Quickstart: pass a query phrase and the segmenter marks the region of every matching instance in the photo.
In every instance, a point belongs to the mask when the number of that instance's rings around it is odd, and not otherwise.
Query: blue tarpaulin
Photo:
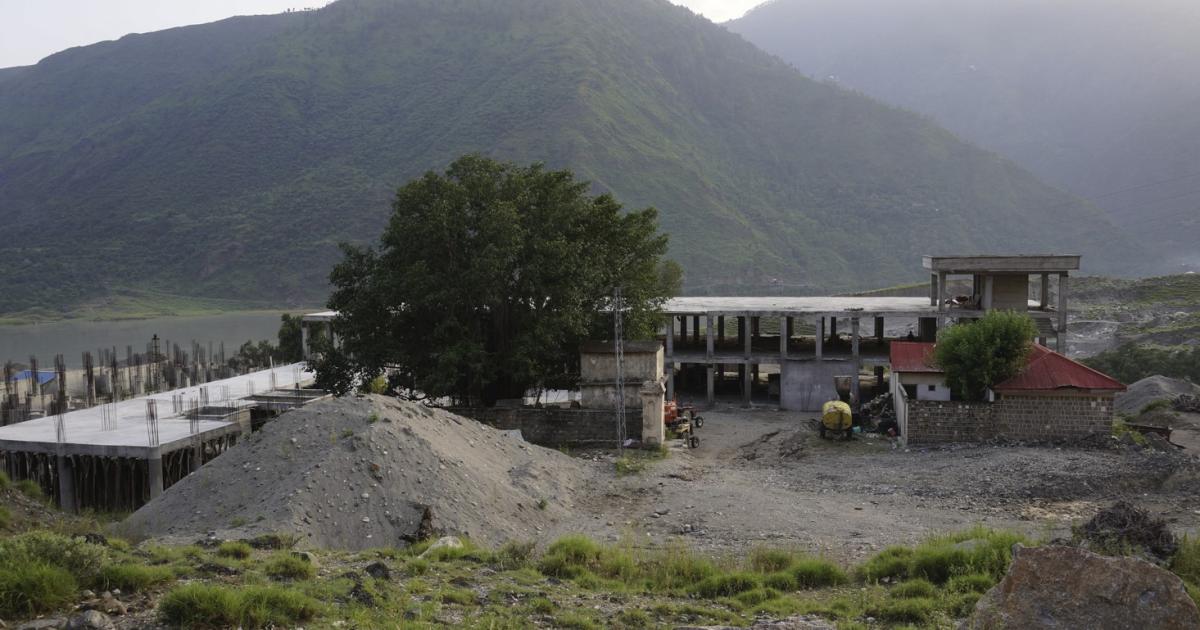
[[[55,372],[51,370],[39,370],[37,374],[37,381],[39,385],[44,385],[55,379]],[[15,374],[15,380],[20,381],[31,378],[32,370],[23,370]]]

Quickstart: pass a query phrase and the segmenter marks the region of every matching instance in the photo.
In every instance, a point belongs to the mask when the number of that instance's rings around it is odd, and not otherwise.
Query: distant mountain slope
[[[1146,254],[1163,271],[1183,264],[1200,269],[1200,20],[1200,4],[1190,0],[808,0],[773,0],[726,26],[814,77],[828,78],[881,99],[926,114],[963,137],[1012,158],[1046,180],[1093,199],[1154,251]]]
[[[630,206],[657,205],[691,291],[848,289],[894,282],[919,276],[918,256],[929,251],[1076,250],[1097,270],[1107,270],[1128,251],[1126,240],[1095,208],[1040,182],[1012,163],[968,145],[926,120],[835,87],[814,82],[723,29],[661,0],[343,0],[318,11],[245,18],[143,35],[59,53],[0,84],[0,224],[7,226],[0,250],[8,271],[0,277],[0,311],[59,308],[112,292],[143,289],[190,295],[304,303],[322,297],[338,240],[373,240],[383,225],[394,187],[469,150],[575,170]]]

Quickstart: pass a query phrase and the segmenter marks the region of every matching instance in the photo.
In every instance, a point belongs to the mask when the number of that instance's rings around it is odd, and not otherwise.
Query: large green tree
[[[430,172],[398,190],[391,217],[377,248],[343,246],[344,260],[330,273],[334,290],[328,306],[340,313],[334,325],[343,344],[338,352],[328,348],[317,365],[319,382],[339,392],[390,371],[392,387],[416,391],[430,397],[449,397],[462,404],[492,404],[496,399],[519,397],[530,387],[572,386],[578,377],[578,344],[591,337],[612,338],[611,300],[615,286],[621,288],[625,302],[625,324],[628,337],[648,337],[661,319],[660,307],[680,284],[679,267],[664,259],[668,237],[660,233],[655,208],[626,212],[611,195],[591,196],[588,183],[576,180],[571,172],[499,162],[477,154],[458,158],[443,174]]]
[[[990,311],[980,319],[946,328],[940,333],[934,356],[935,363],[945,371],[947,384],[956,396],[965,400],[980,401],[986,398],[988,389],[1018,374],[1026,364],[1037,329],[1027,314],[1008,311]]]

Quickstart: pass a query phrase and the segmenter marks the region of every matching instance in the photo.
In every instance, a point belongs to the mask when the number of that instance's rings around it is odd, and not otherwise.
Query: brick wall
[[[545,408],[451,408],[451,412],[503,430],[520,429],[525,440],[538,445],[554,448],[562,446],[574,447],[583,446],[616,446],[616,428],[615,411],[611,410]],[[642,432],[640,408],[628,408],[626,412],[626,436],[636,440],[641,438]]]
[[[966,403],[962,402],[908,401],[908,443],[914,445],[990,440],[1076,442],[1110,434],[1113,417],[1113,395],[1011,395],[1000,397],[995,403]]]

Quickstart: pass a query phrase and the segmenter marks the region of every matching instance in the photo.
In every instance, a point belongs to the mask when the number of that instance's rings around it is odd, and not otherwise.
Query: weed
[[[1148,444],[1146,436],[1136,429],[1129,427],[1125,415],[1114,419],[1112,426],[1112,435],[1117,438],[1121,438],[1127,435],[1133,443],[1140,446],[1144,446]]]
[[[868,614],[882,620],[899,623],[922,623],[928,621],[934,613],[936,606],[934,600],[925,598],[914,598],[912,599],[896,599],[885,601],[868,608]]]
[[[888,548],[871,558],[865,563],[859,567],[857,572],[862,579],[869,582],[873,582],[885,578],[896,578],[908,576],[909,565],[914,551],[908,547],[894,546]]]
[[[598,630],[602,627],[592,617],[575,611],[561,613],[555,616],[555,623],[556,627],[578,630]]]
[[[620,627],[629,628],[646,628],[652,626],[652,621],[649,615],[645,611],[638,609],[632,608],[623,610],[616,615],[616,620]]]
[[[1169,567],[1172,572],[1189,582],[1195,584],[1200,584],[1200,539],[1195,539],[1185,536],[1180,541],[1176,553],[1172,556]]]
[[[90,583],[97,577],[102,566],[108,563],[108,551],[105,547],[87,542],[81,538],[71,537],[44,531],[32,531],[5,539],[0,539],[0,566],[22,564],[44,564],[63,569],[83,583]]]
[[[548,501],[544,498],[539,498],[537,504],[537,508],[540,510],[545,510],[548,506]]]
[[[800,588],[817,588],[842,584],[849,581],[848,576],[838,566],[826,560],[814,558],[807,558],[796,561],[790,570]]]
[[[466,606],[476,603],[476,598],[473,592],[469,590],[457,588],[448,588],[439,592],[437,596],[438,600],[444,603],[451,603]]]
[[[316,571],[312,563],[301,557],[285,551],[279,551],[271,556],[264,567],[264,572],[269,576],[278,580],[307,580],[315,577]]]
[[[967,593],[962,593],[949,598],[944,603],[945,610],[955,617],[961,618],[969,616],[973,611],[978,600],[982,597],[982,593],[972,592]]]
[[[800,588],[795,576],[791,573],[786,571],[780,571],[763,576],[763,584],[768,587],[781,591],[794,591]]]
[[[41,486],[35,481],[31,479],[23,479],[14,484],[15,489],[29,498],[36,500],[44,500],[45,496]]]
[[[253,551],[250,545],[244,542],[238,541],[225,541],[218,546],[217,551],[217,555],[221,557],[243,560],[250,557]]]
[[[7,473],[3,471],[0,471],[0,491],[7,490],[11,484],[11,480]]]
[[[353,429],[348,428],[343,430],[340,437],[344,439],[352,437],[354,433]]]
[[[568,535],[557,540],[548,547],[539,564],[539,569],[548,576],[563,578],[571,578],[579,576],[585,570],[592,566],[598,561],[602,551],[599,545],[587,537],[580,535]]]
[[[996,584],[996,580],[990,575],[979,573],[975,573],[952,577],[946,584],[946,590],[953,593],[984,593]]]
[[[522,542],[510,541],[501,547],[493,556],[494,563],[502,570],[511,570],[523,568],[530,564],[535,548],[535,543],[531,542]]]
[[[7,529],[11,526],[12,522],[11,514],[7,508],[0,506],[0,529]]]
[[[557,607],[554,602],[544,597],[536,597],[529,599],[526,603],[526,608],[532,613],[548,615],[554,612]]]
[[[378,413],[373,412],[368,416],[367,421],[369,424],[373,424],[379,421],[380,417]]]
[[[937,590],[934,584],[926,580],[920,579],[913,579],[901,583],[890,590],[889,594],[895,598],[911,599],[918,598],[931,598],[935,597]]]
[[[676,544],[659,551],[648,558],[642,563],[641,569],[648,583],[656,587],[668,590],[672,589],[689,588],[700,582],[717,574],[718,570],[712,561],[699,556],[680,544]]]
[[[319,606],[316,601],[296,591],[274,587],[251,586],[235,590],[230,588],[200,584],[189,584],[175,589],[166,595],[159,604],[159,614],[163,622],[173,626],[192,627],[241,627],[258,628],[281,626],[293,626],[311,619],[319,613]]]
[[[752,590],[739,593],[735,597],[738,601],[747,606],[756,606],[763,603],[781,596],[780,592],[774,589],[767,587],[760,587]]]
[[[0,568],[0,615],[8,618],[31,616],[65,607],[75,598],[78,587],[74,577],[62,568],[30,560],[23,560],[16,562],[5,562]]]
[[[235,528],[241,527],[247,524],[247,520],[242,517],[236,517],[230,520],[230,527]]]
[[[100,582],[104,590],[119,589],[124,592],[137,592],[146,590],[157,585],[169,582],[175,579],[175,573],[166,567],[156,566],[147,566],[129,563],[104,566],[100,573]]]
[[[756,574],[742,572],[711,576],[697,584],[694,589],[699,596],[709,599],[733,596],[760,587],[760,581]]]
[[[762,548],[756,548],[751,551],[749,558],[750,567],[755,571],[762,573],[771,573],[783,571],[791,567],[796,560],[795,555],[786,551]]]
[[[405,568],[406,572],[411,576],[416,576],[425,575],[430,570],[430,562],[424,559],[416,558],[406,563]]]

